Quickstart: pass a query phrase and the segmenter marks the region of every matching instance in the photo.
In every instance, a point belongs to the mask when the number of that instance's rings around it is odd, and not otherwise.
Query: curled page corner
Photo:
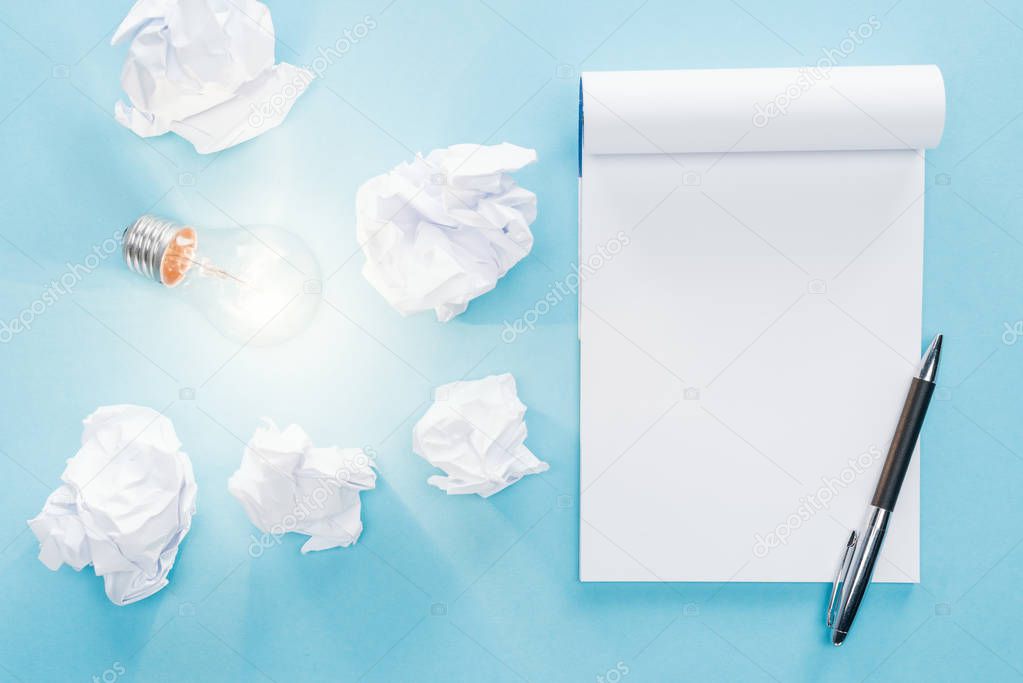
[[[361,448],[315,447],[303,428],[293,424],[281,431],[271,420],[264,418],[264,426],[258,428],[247,444],[239,468],[229,479],[228,490],[240,502],[251,522],[267,536],[259,544],[276,539],[290,531],[310,536],[301,549],[302,553],[338,547],[348,547],[357,541],[363,530],[360,493],[375,488],[376,478],[373,460]]]
[[[445,476],[433,475],[427,482],[451,495],[460,494],[476,494],[485,498],[497,493],[527,475],[542,473],[549,469],[549,464],[540,460],[523,444],[528,434],[524,418],[526,407],[518,398],[515,380],[511,374],[506,373],[472,381],[457,381],[440,386],[435,391],[434,402],[413,429],[413,452],[445,472]]]
[[[509,174],[537,161],[536,151],[504,142],[497,145],[460,144],[421,155],[365,182],[357,192],[357,237],[366,258],[362,274],[402,316],[433,309],[438,320],[445,323],[465,311],[471,300],[493,289],[499,279],[532,250],[533,237],[529,227],[537,216],[536,195],[516,184]]]
[[[200,154],[217,152],[250,139],[279,125],[314,78],[313,72],[286,63],[274,64],[274,28],[268,7],[257,0],[138,0],[115,32],[111,44],[130,43],[120,80],[129,103],[118,101],[113,111],[117,121],[143,138],[173,132],[189,141]]]
[[[197,487],[189,457],[182,451],[170,419],[150,408],[131,405],[102,406],[85,419],[81,449],[69,460],[61,477],[63,483],[48,497],[40,514],[27,523],[40,543],[39,560],[52,571],[67,563],[77,571],[91,564],[97,576],[103,576],[107,597],[116,605],[126,605],[148,597],[166,586],[182,540],[188,532],[196,507]]]
[[[584,72],[581,77],[581,106],[582,146],[587,155],[720,153],[931,149],[939,145],[945,125],[946,93],[942,71],[934,64],[883,66],[829,66],[818,68],[688,69],[681,70]]]

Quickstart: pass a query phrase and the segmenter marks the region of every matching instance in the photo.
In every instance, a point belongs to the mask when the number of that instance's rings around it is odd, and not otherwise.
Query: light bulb
[[[130,269],[161,284],[186,298],[202,312],[212,325],[227,337],[246,344],[267,345],[281,342],[301,332],[312,319],[320,301],[320,270],[317,260],[307,245],[296,235],[279,227],[257,226],[228,229],[199,229],[151,215],[142,215],[127,228],[123,236],[123,256]]]

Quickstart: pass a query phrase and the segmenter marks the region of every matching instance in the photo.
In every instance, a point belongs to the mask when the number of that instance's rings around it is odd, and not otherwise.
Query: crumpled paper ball
[[[314,77],[310,71],[284,63],[274,65],[275,35],[269,8],[255,0],[138,0],[115,32],[111,44],[131,41],[120,82],[131,104],[115,103],[115,120],[144,138],[172,131],[191,142],[199,153],[212,153],[246,141],[280,124]]]
[[[197,487],[189,457],[183,452],[170,420],[151,408],[131,405],[102,406],[84,420],[81,449],[68,461],[61,478],[64,483],[48,497],[40,514],[28,523],[40,544],[39,560],[53,571],[65,563],[77,570],[91,564],[96,575],[103,577],[107,596],[116,605],[125,605],[146,598],[166,586],[182,540],[188,532],[196,507]]]
[[[413,452],[444,471],[446,476],[435,475],[428,478],[428,483],[450,494],[477,494],[485,498],[497,493],[527,475],[548,471],[549,465],[536,457],[523,443],[528,434],[524,419],[526,407],[518,398],[515,380],[511,374],[506,373],[472,381],[457,381],[440,386],[435,391],[433,404],[413,428]]]
[[[277,538],[290,531],[311,536],[301,549],[302,553],[338,547],[347,547],[356,542],[362,531],[360,492],[375,488],[376,478],[373,460],[360,448],[315,447],[303,428],[293,424],[282,431],[271,421],[264,418],[265,426],[258,428],[247,444],[239,469],[229,478],[228,487],[231,494],[239,500],[252,523],[267,535]]]
[[[493,289],[498,281],[533,248],[533,236],[529,227],[537,215],[536,194],[518,186],[509,174],[537,160],[536,151],[504,143],[492,146],[461,144],[422,155],[364,183],[357,193],[357,237],[367,259],[362,274],[401,315],[434,309],[438,320],[445,323],[466,310],[469,301]]]

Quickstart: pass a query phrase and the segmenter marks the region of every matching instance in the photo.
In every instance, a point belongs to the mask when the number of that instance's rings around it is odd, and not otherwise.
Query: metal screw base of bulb
[[[129,269],[162,284],[161,264],[165,253],[173,238],[184,226],[172,221],[147,214],[139,218],[125,229],[122,239],[122,251],[124,259]]]

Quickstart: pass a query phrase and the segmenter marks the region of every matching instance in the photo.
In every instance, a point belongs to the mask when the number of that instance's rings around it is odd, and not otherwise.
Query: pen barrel
[[[935,385],[931,382],[914,377],[901,414],[872,502],[873,506],[889,511],[893,510],[909,466]]]
[[[832,639],[836,645],[841,643],[850,630],[870,581],[881,552],[891,512],[873,506],[869,509],[867,520],[859,536],[846,574],[843,578],[838,612],[835,618]]]

